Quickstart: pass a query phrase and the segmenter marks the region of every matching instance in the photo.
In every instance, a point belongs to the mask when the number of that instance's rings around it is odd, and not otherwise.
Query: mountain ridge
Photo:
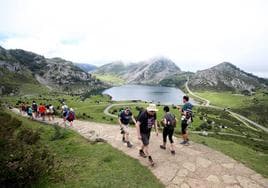
[[[7,50],[2,47],[0,49],[0,75],[2,75],[0,82],[4,85],[1,86],[1,93],[4,93],[12,91],[14,92],[18,92],[20,85],[24,83],[24,80],[32,84],[37,84],[41,86],[45,86],[56,91],[66,92],[74,94],[81,94],[100,89],[107,88],[107,84],[102,83],[102,82],[95,78],[90,74],[78,67],[72,62],[58,57],[54,58],[45,58],[44,56],[31,52],[20,49],[13,49]],[[18,78],[17,83],[12,81],[11,79],[7,79],[7,78],[13,77]]]

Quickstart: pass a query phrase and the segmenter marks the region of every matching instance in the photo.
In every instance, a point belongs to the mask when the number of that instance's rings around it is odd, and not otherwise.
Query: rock
[[[220,182],[217,176],[213,175],[209,175],[207,178],[208,181],[215,183],[220,183]]]
[[[187,169],[192,172],[194,172],[196,168],[195,165],[195,164],[188,162],[187,162],[183,164],[183,167]]]
[[[243,188],[260,188],[262,187],[257,184],[257,183],[246,177],[240,176],[238,176],[237,179],[240,184]]]
[[[223,175],[222,178],[224,183],[227,184],[233,184],[237,183],[237,182],[234,176],[228,175]]]
[[[180,172],[177,173],[177,176],[182,177],[183,177],[187,176],[188,172],[188,170],[186,169],[182,169],[178,171]]]
[[[197,159],[197,166],[202,166],[200,167],[206,168],[210,166],[212,162],[206,159],[199,157]]]
[[[234,163],[224,163],[220,165],[222,165],[222,166],[228,169],[233,169],[234,167]]]

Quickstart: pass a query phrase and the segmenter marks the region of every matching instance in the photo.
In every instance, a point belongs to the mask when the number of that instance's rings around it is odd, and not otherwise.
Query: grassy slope
[[[264,159],[267,159],[267,155],[268,153],[267,148],[263,147],[264,143],[253,142],[247,138],[243,138],[228,136],[221,137],[217,136],[211,137],[201,137],[197,135],[191,135],[195,141],[200,142],[205,142],[208,146],[220,151],[238,160],[243,162],[247,165],[263,175],[268,176],[268,172],[264,168],[268,169],[265,165],[267,164]],[[60,97],[67,99],[67,103],[70,107],[74,107],[80,119],[85,119],[91,121],[108,123],[117,124],[117,118],[112,118],[103,114],[103,110],[111,103],[108,97],[98,96],[93,96],[83,102],[80,101],[78,97],[64,96]],[[261,138],[266,140],[268,136],[251,130],[245,127],[234,127],[228,126],[228,129],[222,129],[221,132],[240,134],[247,133],[251,137],[258,138],[261,134]],[[194,109],[195,116],[194,121],[189,130],[194,130],[201,125],[205,121],[200,119],[201,113],[205,111],[199,110],[202,112],[197,112],[197,106]],[[139,106],[145,107],[148,105],[144,103],[138,103],[134,105],[129,105],[133,111],[134,115],[138,115],[138,111],[136,110],[136,106],[141,107]],[[59,97],[55,96],[56,97],[50,96],[46,98],[52,99],[50,102],[56,106],[61,104],[58,101]],[[207,116],[208,119],[214,119],[212,118],[223,119],[219,115],[212,113],[208,111]],[[159,110],[158,115],[158,121],[163,117],[163,106],[158,106]],[[113,114],[117,114],[119,109],[125,106],[117,106],[110,109],[110,113],[116,110],[118,111]],[[35,99],[39,102],[46,102],[45,96]],[[177,109],[171,109],[173,113],[177,114],[178,119],[181,119]],[[176,133],[179,134],[180,126],[176,128]],[[234,147],[241,147],[242,152]],[[15,98],[13,98],[13,102],[11,101],[9,102],[15,103]],[[29,97],[29,102],[33,99]],[[230,120],[235,124],[235,120]],[[84,112],[86,115],[82,116]],[[211,131],[214,132],[213,128]],[[97,100],[99,103],[98,105]]]
[[[267,117],[268,109],[268,96],[267,92],[263,91],[258,91],[257,93],[252,96],[235,95],[229,92],[224,92],[220,93],[216,92],[194,92],[198,95],[211,101],[211,104],[223,107],[229,107],[234,111],[243,115],[263,125],[264,126],[268,127],[268,115]]]
[[[49,140],[54,133],[54,128],[51,126],[42,124],[28,120],[28,119],[16,116],[23,121],[23,126],[30,127],[34,129],[41,129],[42,133],[41,138],[41,143],[48,145],[51,150],[56,154],[56,158],[62,162],[62,164],[55,174],[51,174],[51,176],[42,178],[42,180],[33,187],[102,187],[164,187],[152,174],[149,169],[143,166],[136,160],[129,157],[107,144],[95,144],[93,145],[76,133],[70,130],[65,130],[66,138],[54,141]]]
[[[104,82],[113,84],[117,85],[121,85],[125,83],[125,80],[121,78],[118,76],[111,74],[92,74],[97,77],[96,78]]]

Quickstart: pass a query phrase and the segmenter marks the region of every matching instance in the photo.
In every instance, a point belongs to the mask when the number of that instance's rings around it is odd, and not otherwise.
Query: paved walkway
[[[221,153],[199,144],[195,143],[191,143],[190,146],[183,146],[179,144],[176,144],[176,153],[175,157],[171,155],[169,150],[161,150],[159,147],[162,139],[161,134],[157,137],[154,131],[152,134],[150,148],[153,158],[156,163],[156,167],[150,167],[146,159],[139,157],[138,152],[140,146],[140,142],[136,137],[136,131],[134,128],[130,128],[131,141],[134,145],[134,147],[130,149],[121,141],[122,138],[119,130],[119,126],[76,120],[73,127],[69,128],[84,136],[82,137],[89,138],[91,135],[92,130],[96,131],[100,136],[108,141],[113,147],[122,151],[132,157],[139,160],[141,164],[147,166],[152,172],[166,187],[197,188],[207,188],[211,187],[216,188],[226,187],[241,188],[239,187],[248,188],[268,187],[268,180],[242,164]],[[45,122],[48,123],[62,123],[61,119],[57,118],[52,122]],[[180,141],[175,137],[175,144]],[[19,113],[16,109],[12,111]]]

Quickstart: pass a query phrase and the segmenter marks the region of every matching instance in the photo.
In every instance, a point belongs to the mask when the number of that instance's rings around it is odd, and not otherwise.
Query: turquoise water
[[[182,98],[185,94],[184,92],[177,88],[169,87],[156,86],[136,85],[122,85],[124,86],[113,87],[108,89],[103,92],[103,94],[107,94],[111,96],[113,100],[117,101],[134,100],[139,100],[156,103],[165,104],[170,104],[168,105],[174,104],[174,105],[178,104],[182,104]]]

